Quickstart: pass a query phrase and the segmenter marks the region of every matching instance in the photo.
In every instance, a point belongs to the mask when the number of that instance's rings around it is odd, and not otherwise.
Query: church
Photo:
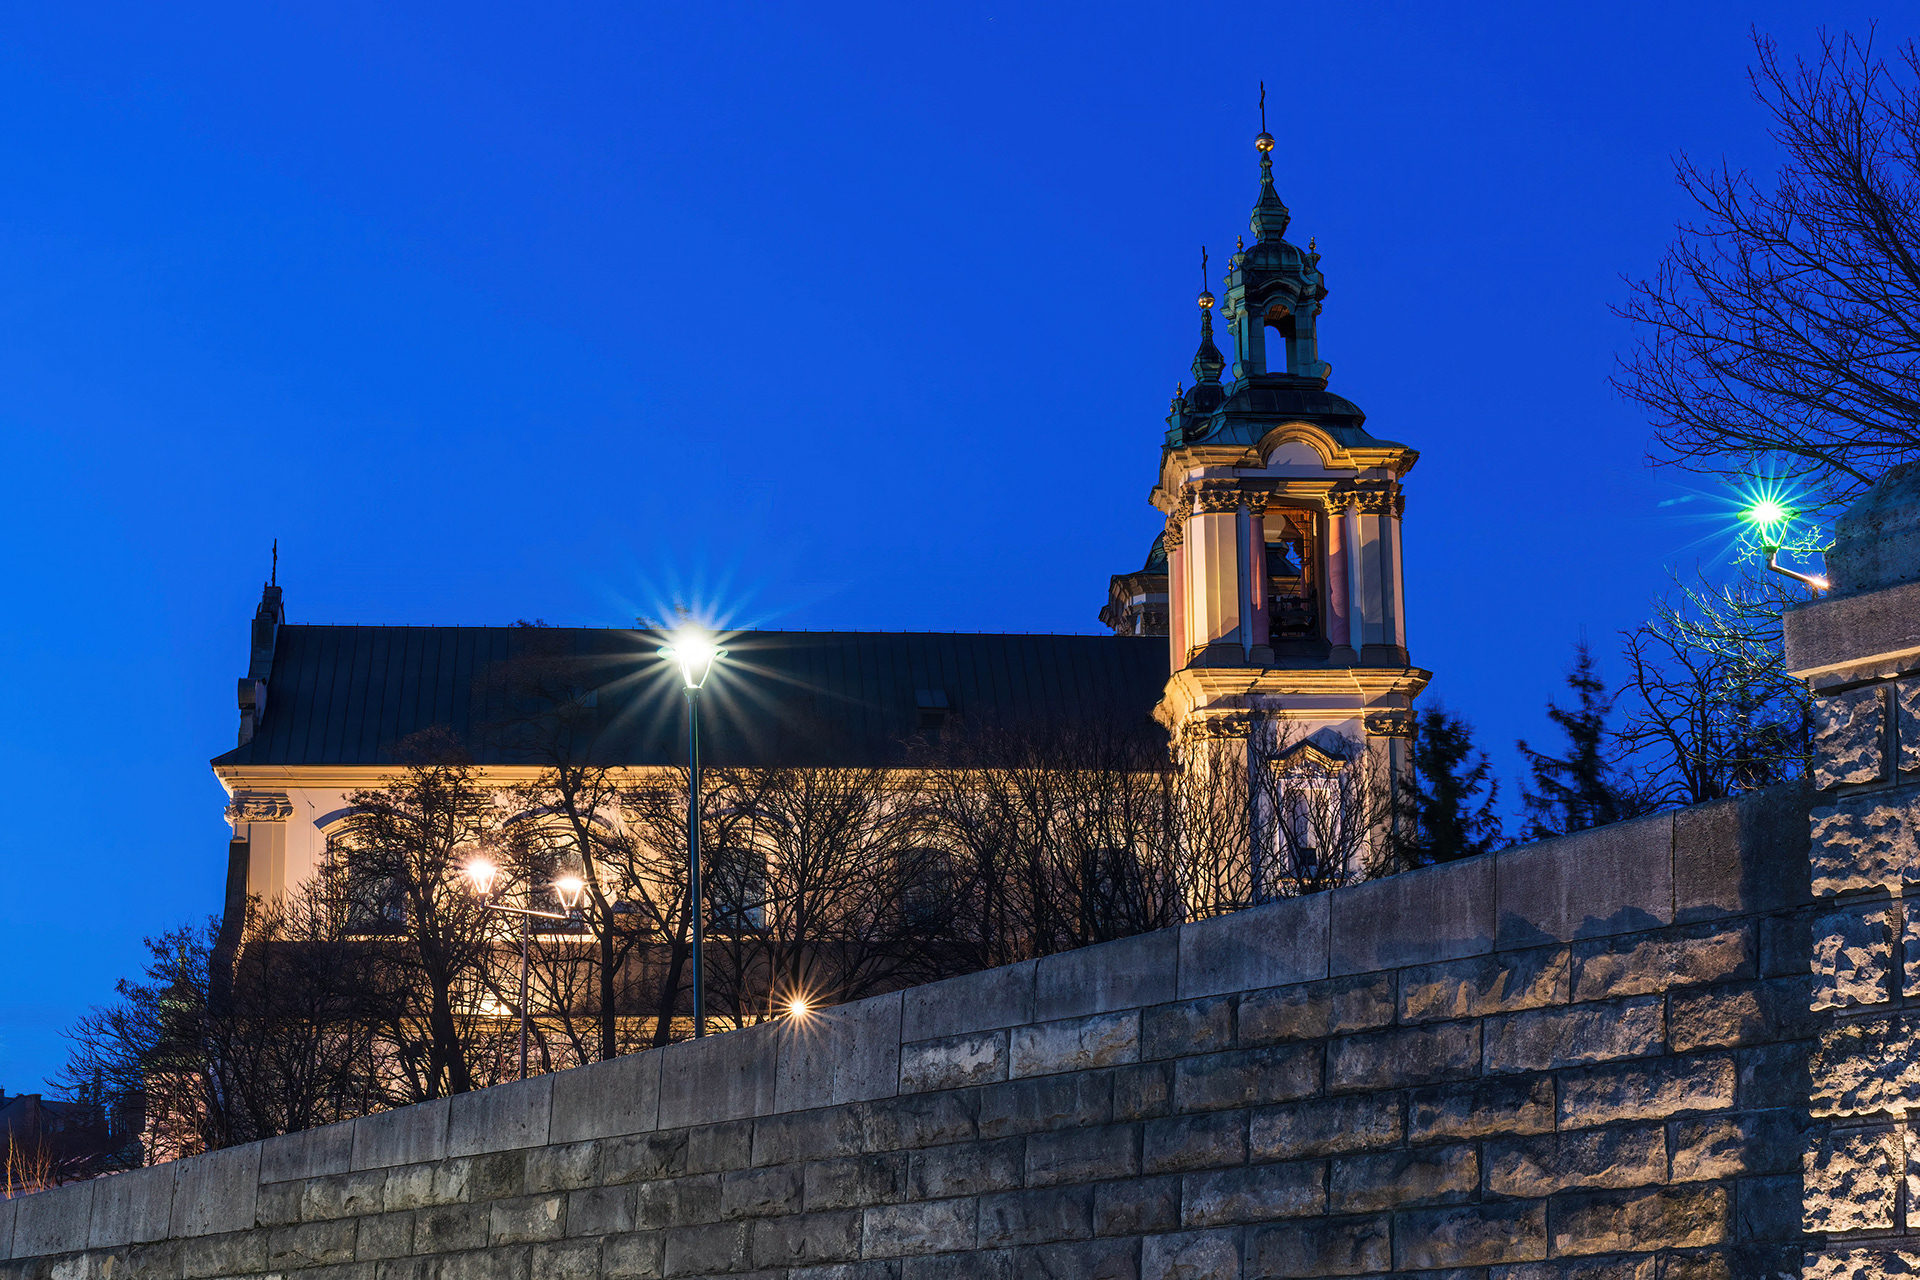
[[[703,758],[719,766],[906,767],[908,744],[953,723],[1068,725],[1105,717],[1160,724],[1182,766],[1269,768],[1298,751],[1334,768],[1351,761],[1389,782],[1408,768],[1413,702],[1429,677],[1409,660],[1402,577],[1402,480],[1419,456],[1412,448],[1371,434],[1357,405],[1332,392],[1316,329],[1327,290],[1312,240],[1304,250],[1285,238],[1291,216],[1273,184],[1272,135],[1256,138],[1260,177],[1249,233],[1232,255],[1218,299],[1203,280],[1191,381],[1170,404],[1159,468],[1146,496],[1166,522],[1140,569],[1113,576],[1099,619],[1111,635],[749,631],[722,636],[729,655],[704,696]],[[250,663],[238,686],[239,742],[211,763],[230,799],[229,904],[278,900],[314,878],[350,809],[347,796],[396,770],[399,742],[432,727],[460,736],[484,776],[505,786],[532,774],[534,765],[479,729],[497,719],[495,671],[537,645],[565,657],[594,762],[638,772],[685,766],[685,709],[659,633],[599,628],[351,626],[288,623],[278,580],[267,584],[252,625]],[[1230,365],[1215,337],[1216,309],[1234,356]]]

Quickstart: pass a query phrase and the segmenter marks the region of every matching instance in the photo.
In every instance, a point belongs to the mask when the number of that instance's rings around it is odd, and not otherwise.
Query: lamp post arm
[[[527,917],[570,921],[576,918],[576,913],[569,912],[561,913],[547,912],[489,903],[484,904],[486,910]]]

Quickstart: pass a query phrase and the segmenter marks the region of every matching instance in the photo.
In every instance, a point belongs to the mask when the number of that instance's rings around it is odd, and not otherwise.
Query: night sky
[[[1752,24],[1804,50],[1819,24],[1861,30],[1872,12],[1851,5],[1747,4],[852,6],[15,5],[0,47],[0,517],[10,552],[0,634],[0,754],[13,790],[0,840],[0,1087],[32,1091],[65,1055],[58,1032],[140,961],[140,937],[218,910],[228,836],[208,759],[233,745],[249,623],[276,537],[290,620],[299,622],[625,625],[681,598],[743,626],[1093,632],[1109,574],[1137,567],[1161,521],[1148,505],[1167,400],[1195,347],[1198,246],[1228,253],[1256,195],[1256,81],[1267,80],[1279,188],[1329,280],[1320,351],[1374,433],[1417,446],[1405,531],[1411,648],[1440,698],[1475,722],[1513,792],[1515,736],[1547,736],[1542,709],[1583,633],[1608,660],[1669,573],[1721,554],[1724,496],[1695,478],[1645,467],[1646,425],[1605,383],[1627,329],[1607,309],[1657,260],[1684,210],[1669,158],[1681,150],[1767,171],[1775,160],[1744,79]]]

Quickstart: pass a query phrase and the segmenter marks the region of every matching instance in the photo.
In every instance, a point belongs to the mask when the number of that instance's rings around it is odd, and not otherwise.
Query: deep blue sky
[[[139,962],[139,938],[218,908],[227,833],[207,759],[232,745],[249,620],[275,536],[293,621],[621,624],[682,594],[750,625],[1091,632],[1109,574],[1137,566],[1160,520],[1146,505],[1167,398],[1193,352],[1196,246],[1224,256],[1256,195],[1254,82],[1268,80],[1279,181],[1299,240],[1317,235],[1329,284],[1321,349],[1378,434],[1418,446],[1406,525],[1412,648],[1442,698],[1475,721],[1511,777],[1514,736],[1544,734],[1542,710],[1583,630],[1608,655],[1674,566],[1700,554],[1687,479],[1644,468],[1645,425],[1604,384],[1624,328],[1608,314],[1622,274],[1651,268],[1682,209],[1667,157],[1682,149],[1768,168],[1773,160],[1743,79],[1751,23],[1803,49],[1817,24],[1862,27],[1868,9],[1752,0],[1745,4],[868,6],[70,5],[13,8],[0,45],[0,523],[11,551],[0,638],[1,755],[14,791],[0,839],[0,1086],[31,1090],[65,1055],[57,1032]]]

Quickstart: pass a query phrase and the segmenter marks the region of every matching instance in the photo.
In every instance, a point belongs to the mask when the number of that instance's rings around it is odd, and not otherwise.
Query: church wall
[[[0,1277],[310,1277],[332,1280],[752,1275],[770,1280],[1014,1280],[1027,1277],[1211,1280],[1444,1272],[1461,1280],[1772,1275],[1798,1267],[1809,1018],[1807,803],[1794,790],[1676,812],[863,1001],[801,1023],[784,1021],[0,1204]]]

